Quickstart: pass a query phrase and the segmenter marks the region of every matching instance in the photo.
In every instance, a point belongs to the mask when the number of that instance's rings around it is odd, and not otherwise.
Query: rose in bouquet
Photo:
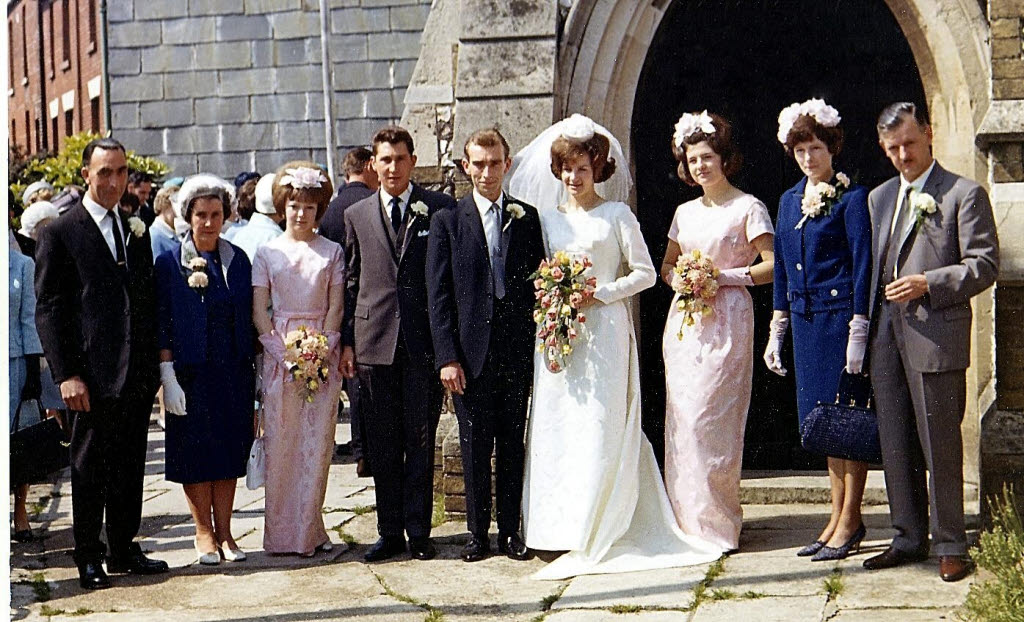
[[[565,369],[567,361],[573,350],[572,342],[578,338],[581,327],[587,320],[581,308],[585,301],[592,297],[596,284],[596,278],[585,276],[585,270],[593,265],[587,256],[574,257],[563,251],[559,251],[551,258],[545,259],[531,276],[534,281],[536,299],[533,316],[537,325],[538,351],[544,353],[548,369],[553,372],[559,372]]]
[[[713,313],[712,302],[717,293],[719,286],[717,279],[720,273],[710,258],[697,249],[680,254],[673,270],[672,289],[678,293],[676,304],[678,311],[683,315],[678,335],[679,340],[683,339],[685,326],[694,326],[698,317],[708,316]]]
[[[310,404],[314,401],[316,392],[328,379],[329,369],[327,361],[329,352],[328,340],[326,336],[315,329],[301,325],[296,329],[288,332],[284,339],[285,350],[284,363],[292,379],[301,383],[305,401]]]

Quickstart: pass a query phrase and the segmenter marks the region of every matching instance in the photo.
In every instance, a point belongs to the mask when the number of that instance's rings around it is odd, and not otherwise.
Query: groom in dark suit
[[[874,189],[867,200],[873,228],[870,346],[870,373],[875,396],[887,492],[895,536],[888,550],[863,562],[867,569],[882,569],[928,558],[929,508],[933,550],[939,555],[941,579],[955,582],[970,573],[964,522],[961,425],[966,403],[966,372],[970,362],[971,298],[992,286],[998,273],[998,239],[988,194],[977,183],[944,170],[931,156],[932,129],[923,110],[911,103],[896,103],[883,110],[878,122],[879,142],[900,175]],[[925,469],[931,474],[926,485]]]
[[[416,159],[412,137],[403,127],[388,127],[376,132],[372,142],[372,162],[381,182],[379,191],[347,208],[344,213],[345,247],[347,266],[342,364],[344,375],[358,374],[360,386],[360,408],[364,423],[364,457],[369,461],[376,492],[379,540],[364,556],[367,561],[379,561],[404,552],[406,532],[412,557],[426,561],[437,554],[430,540],[433,493],[434,444],[443,393],[434,371],[434,354],[428,321],[425,264],[430,217],[437,211],[454,206],[454,199],[444,194],[426,190],[410,182]]]
[[[74,555],[83,589],[99,589],[111,585],[101,563],[108,547],[99,539],[106,512],[106,532],[109,546],[108,573],[154,574],[167,571],[167,563],[147,558],[134,540],[140,526],[143,480],[150,413],[158,383],[158,362],[152,253],[149,236],[142,222],[119,211],[118,202],[126,188],[128,172],[125,149],[118,141],[107,138],[91,141],[83,151],[81,173],[89,188],[79,202],[42,232],[36,254],[37,328],[54,378],[69,409],[75,413],[71,443],[73,506]]]
[[[489,551],[489,530],[491,511],[491,456],[496,444],[496,485],[499,550],[512,559],[527,559],[528,551],[519,534],[524,462],[524,429],[533,368],[534,324],[531,311],[535,300],[531,276],[545,256],[538,211],[502,193],[502,182],[511,165],[508,143],[496,129],[479,130],[466,141],[462,163],[473,184],[473,191],[459,202],[456,209],[439,212],[431,222],[427,259],[428,290],[432,336],[441,381],[453,394],[459,426],[466,495],[467,522],[471,537],[461,556],[467,563],[485,558]]]

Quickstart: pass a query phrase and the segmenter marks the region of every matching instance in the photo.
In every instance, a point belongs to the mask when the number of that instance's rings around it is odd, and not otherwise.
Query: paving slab
[[[630,606],[676,608],[680,609],[688,607],[693,603],[693,588],[705,577],[710,563],[694,566],[605,575],[587,575],[575,578],[552,608],[556,609],[581,608],[609,608],[617,605]]]
[[[943,582],[938,573],[938,558],[932,557],[926,562],[906,565],[892,570],[869,571],[856,564],[844,569],[843,576],[844,591],[836,600],[840,608],[868,609],[883,604],[889,607],[922,608],[955,608],[963,603],[974,579],[967,579],[954,583]]]
[[[819,596],[775,597],[766,598],[722,600],[702,603],[695,612],[691,622],[738,622],[742,621],[773,622],[821,622],[823,609],[827,601],[826,595]]]
[[[692,613],[684,611],[643,611],[625,614],[602,610],[566,610],[555,612],[545,618],[543,622],[688,622],[692,618]]]
[[[932,609],[876,608],[874,609],[842,609],[828,622],[891,622],[895,620],[902,622],[932,622],[946,620],[956,620],[954,609]]]
[[[750,592],[767,596],[813,596],[824,593],[823,583],[832,571],[834,564],[825,562],[811,562],[807,557],[801,558],[794,555],[773,557],[769,559],[757,554],[737,554],[727,558],[724,563],[724,572],[710,584],[712,590],[727,590],[738,595]]]

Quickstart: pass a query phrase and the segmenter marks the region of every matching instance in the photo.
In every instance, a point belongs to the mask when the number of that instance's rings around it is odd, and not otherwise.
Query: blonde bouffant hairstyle
[[[275,175],[272,191],[272,198],[275,209],[279,216],[284,217],[286,204],[291,200],[301,200],[317,203],[317,210],[316,221],[320,220],[325,212],[333,194],[333,186],[327,173],[323,168],[311,161],[290,161],[278,168]],[[289,185],[282,186],[280,182],[287,170],[295,168],[309,168],[320,171],[325,179],[319,188],[306,188],[296,189]]]

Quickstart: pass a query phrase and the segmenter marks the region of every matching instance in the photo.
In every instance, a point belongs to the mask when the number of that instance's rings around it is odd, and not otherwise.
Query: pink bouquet
[[[284,339],[285,350],[284,363],[293,380],[300,381],[303,386],[304,398],[307,403],[312,403],[318,389],[327,381],[329,373],[327,362],[329,349],[327,336],[314,329],[301,325],[296,329],[288,332]]]
[[[713,312],[712,302],[717,293],[719,286],[717,281],[719,271],[709,257],[702,254],[700,250],[695,249],[688,253],[681,253],[673,270],[672,289],[678,293],[677,309],[682,315],[682,322],[677,336],[681,340],[684,335],[684,327],[695,325],[697,317],[710,316]]]
[[[574,258],[564,251],[557,251],[553,257],[542,261],[537,271],[530,276],[534,281],[536,299],[533,316],[537,325],[538,351],[544,353],[548,369],[556,373],[565,369],[568,357],[572,352],[572,341],[578,337],[581,324],[586,323],[586,316],[581,310],[582,304],[593,295],[596,285],[596,277],[585,277],[584,271],[593,265],[587,256]]]

